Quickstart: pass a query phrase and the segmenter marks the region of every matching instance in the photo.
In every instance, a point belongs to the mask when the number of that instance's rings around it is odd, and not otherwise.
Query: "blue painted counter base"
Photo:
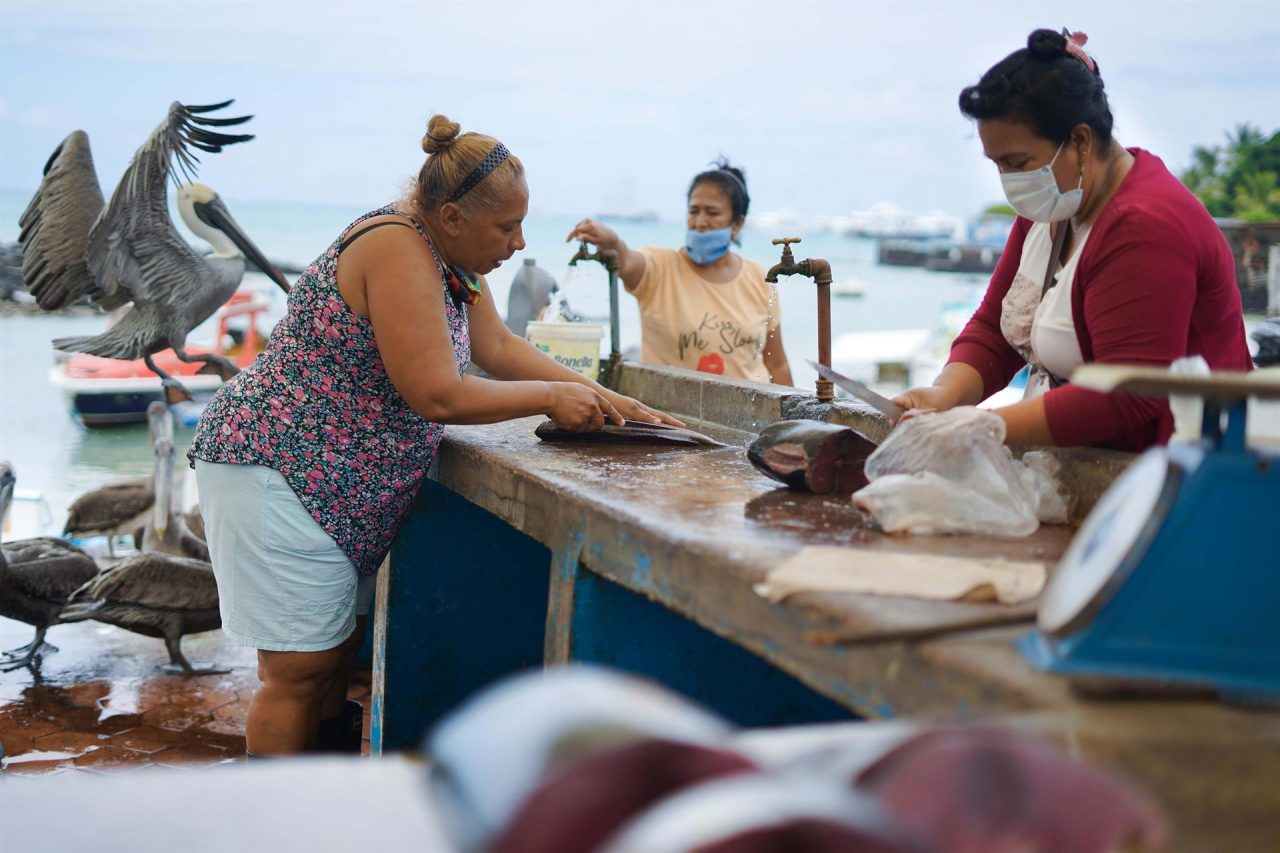
[[[748,651],[700,627],[667,608],[589,570],[580,561],[580,541],[569,533],[554,551],[430,480],[424,487],[393,546],[388,574],[381,579],[375,616],[374,715],[371,733],[373,751],[416,748],[425,730],[477,690],[505,675],[546,663],[593,661],[648,676],[717,710],[738,724],[756,726],[853,719],[852,712],[815,692]]]
[[[381,579],[375,616],[374,699],[371,744],[373,751],[418,747],[426,728],[477,690],[499,677],[542,664],[550,550],[433,482],[425,483],[392,548],[388,577]]]

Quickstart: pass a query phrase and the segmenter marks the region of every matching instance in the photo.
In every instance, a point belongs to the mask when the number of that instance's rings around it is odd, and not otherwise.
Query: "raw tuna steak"
[[[876,444],[852,428],[810,420],[787,420],[770,425],[748,448],[748,458],[755,467],[768,476],[785,484],[791,488],[820,494],[853,492],[868,484],[863,469],[865,460],[876,448]]]

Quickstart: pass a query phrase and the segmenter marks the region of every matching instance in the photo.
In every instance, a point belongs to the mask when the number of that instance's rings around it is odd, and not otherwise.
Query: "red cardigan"
[[[1136,160],[1117,191],[1096,218],[1076,268],[1071,297],[1073,319],[1084,362],[1148,364],[1164,366],[1182,356],[1200,354],[1214,370],[1251,370],[1252,364],[1246,341],[1234,261],[1224,236],[1200,201],[1150,152],[1130,148]],[[1123,393],[1105,394],[1066,384],[1043,395],[1049,430],[1056,446],[1097,445],[1136,451],[1167,441],[1174,427],[1167,401]],[[1001,305],[1020,264],[1024,239],[1032,223],[1020,217],[1014,226],[980,307],[954,342],[949,361],[972,365],[981,374],[985,397],[1005,387],[1025,362],[1003,337],[1000,328]]]

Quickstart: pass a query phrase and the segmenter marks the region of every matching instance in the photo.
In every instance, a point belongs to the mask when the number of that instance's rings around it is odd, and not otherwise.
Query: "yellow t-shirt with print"
[[[640,249],[646,260],[645,273],[632,292],[640,305],[643,361],[767,383],[771,380],[762,356],[768,334],[779,325],[780,314],[776,300],[771,300],[772,288],[764,279],[766,271],[759,263],[743,258],[740,271],[732,281],[722,284],[711,283],[699,275],[693,263],[679,250],[658,247]]]

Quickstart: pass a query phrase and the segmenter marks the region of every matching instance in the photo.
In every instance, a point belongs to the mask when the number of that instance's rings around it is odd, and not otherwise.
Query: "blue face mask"
[[[686,242],[686,251],[691,260],[697,265],[707,265],[716,261],[724,255],[729,249],[732,238],[732,228],[726,228],[703,231],[699,231],[691,229],[687,231]]]

